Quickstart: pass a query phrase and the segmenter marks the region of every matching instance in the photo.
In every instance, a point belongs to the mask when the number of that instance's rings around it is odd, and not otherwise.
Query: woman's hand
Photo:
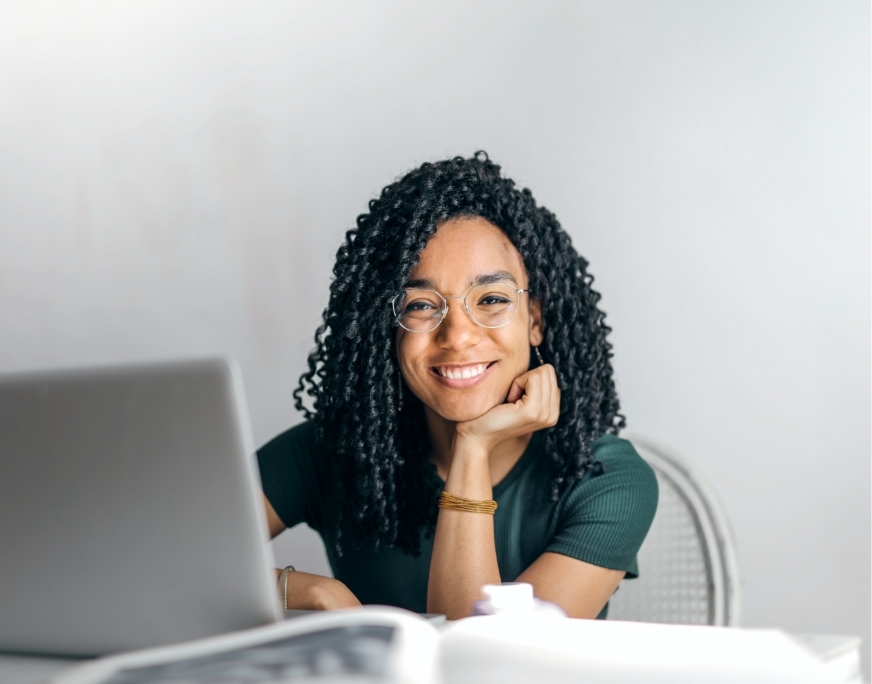
[[[502,442],[555,425],[559,419],[561,393],[557,383],[556,373],[552,365],[544,364],[516,378],[510,387],[506,402],[493,408],[478,418],[456,424],[456,439],[467,444],[474,444],[484,451],[489,452]]]
[[[491,500],[493,492],[492,456],[495,448],[503,443],[557,424],[560,408],[560,393],[554,369],[549,365],[543,365],[516,378],[509,389],[506,403],[497,406],[475,419],[456,423],[452,457],[444,490],[458,496],[475,500]],[[496,555],[493,516],[440,508],[435,534],[428,586],[428,611],[446,614],[450,620],[468,615],[484,584],[499,583],[501,578]],[[514,465],[523,450],[523,443],[509,465]]]
[[[287,604],[289,609],[308,610],[331,610],[343,608],[359,607],[361,603],[343,583],[335,579],[308,573],[296,571],[287,573]]]

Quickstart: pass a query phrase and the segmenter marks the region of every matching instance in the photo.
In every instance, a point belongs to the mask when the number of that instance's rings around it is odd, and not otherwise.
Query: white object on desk
[[[555,604],[535,598],[532,584],[520,582],[507,582],[505,583],[484,585],[482,592],[485,598],[474,603],[473,610],[473,615],[492,615],[508,613],[515,613],[544,612],[551,613],[556,617],[566,617],[565,612]]]
[[[514,611],[529,612],[533,611],[535,603],[533,587],[530,583],[512,582],[497,584],[488,584],[483,587],[482,592],[485,596],[485,600],[492,614]]]

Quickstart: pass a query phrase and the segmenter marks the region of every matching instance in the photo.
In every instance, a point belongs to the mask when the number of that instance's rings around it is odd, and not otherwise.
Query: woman
[[[337,255],[329,304],[295,397],[308,420],[272,440],[258,452],[271,535],[304,521],[321,534],[336,580],[300,572],[285,572],[279,581],[290,608],[335,608],[376,602],[458,618],[468,615],[484,584],[518,580],[531,583],[538,597],[558,603],[573,618],[604,616],[608,600],[624,577],[637,575],[635,558],[656,510],[657,487],[653,472],[617,432],[624,425],[612,377],[608,331],[586,268],[554,216],[535,202],[529,190],[519,190],[484,153],[423,165],[383,190],[349,232]],[[313,399],[311,411],[303,405],[303,394]]]

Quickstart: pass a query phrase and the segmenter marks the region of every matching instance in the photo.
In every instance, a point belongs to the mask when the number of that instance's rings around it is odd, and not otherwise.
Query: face
[[[500,328],[487,328],[477,325],[465,310],[462,299],[448,299],[448,310],[441,324],[434,330],[424,333],[397,328],[396,345],[401,371],[406,384],[428,409],[451,421],[471,420],[504,402],[513,380],[528,370],[530,361],[530,347],[540,344],[543,338],[540,307],[527,293],[520,293],[517,312],[510,322]],[[458,218],[442,224],[420,255],[419,263],[410,274],[409,283],[419,287],[434,289],[447,298],[466,295],[474,284],[483,277],[502,273],[515,290],[528,288],[527,275],[520,254],[500,229],[482,218]]]

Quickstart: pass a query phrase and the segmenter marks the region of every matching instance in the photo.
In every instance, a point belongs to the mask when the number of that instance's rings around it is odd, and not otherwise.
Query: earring
[[[538,347],[539,346],[534,346],[533,348],[534,350],[540,366],[544,365],[544,360]]]
[[[401,373],[398,369],[397,373],[398,379],[398,393],[397,412],[402,411],[403,405],[402,377]]]

